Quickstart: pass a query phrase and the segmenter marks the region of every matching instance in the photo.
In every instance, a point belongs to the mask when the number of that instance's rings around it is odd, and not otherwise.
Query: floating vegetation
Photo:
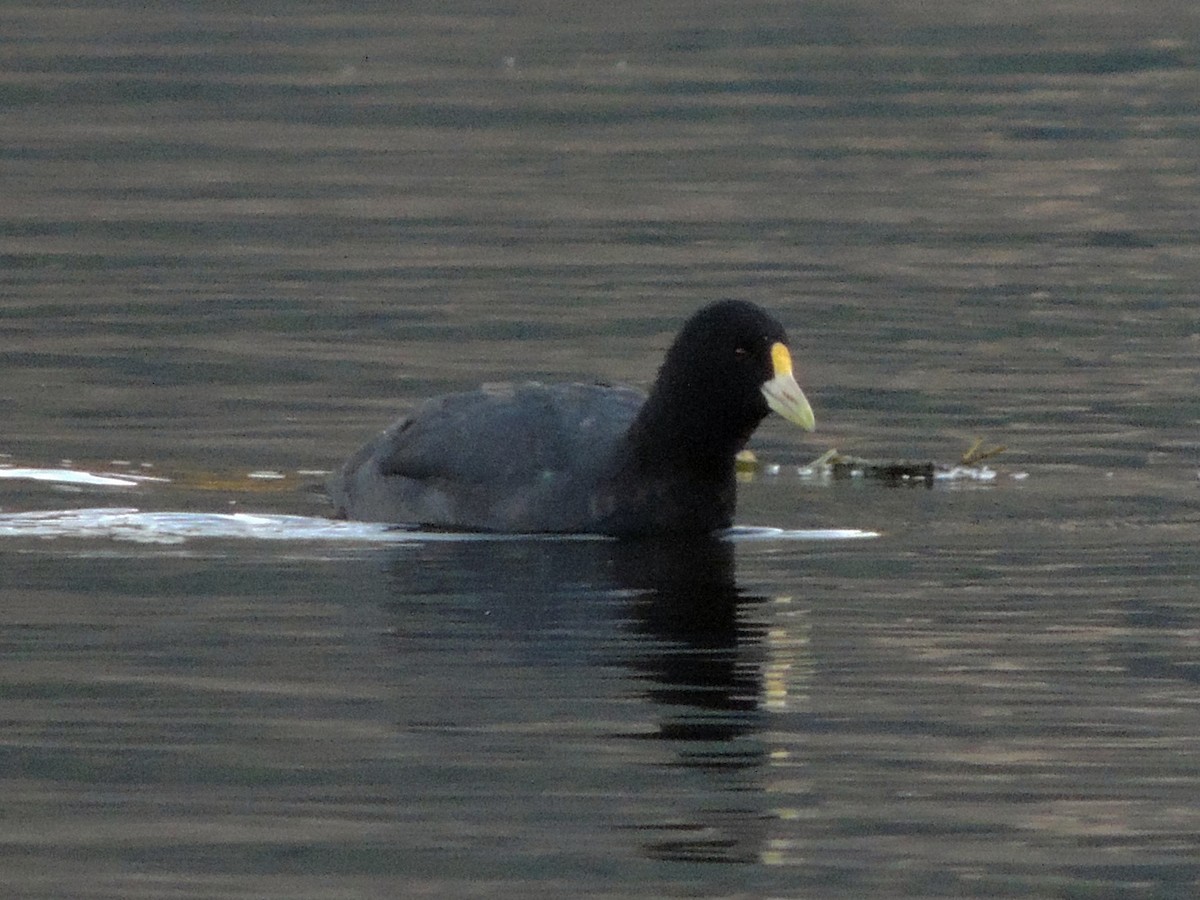
[[[921,484],[932,486],[937,482],[989,482],[996,479],[997,472],[983,463],[1008,449],[1001,444],[985,448],[982,440],[975,440],[955,464],[921,460],[886,460],[870,459],[844,454],[835,449],[829,450],[811,462],[794,470],[801,478],[838,480],[859,479],[870,479],[892,484]],[[785,468],[776,464],[764,465],[749,450],[738,455],[737,468],[741,480],[749,480],[758,474],[775,475],[782,474]]]
[[[996,445],[986,450],[982,449],[983,445],[983,439],[976,439],[968,450],[964,452],[960,460],[961,466],[971,466],[976,465],[984,460],[995,457],[1007,449],[1006,445]]]

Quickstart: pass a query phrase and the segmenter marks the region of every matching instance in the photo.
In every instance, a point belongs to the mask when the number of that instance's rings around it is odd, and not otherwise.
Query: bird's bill
[[[789,421],[811,432],[815,429],[815,416],[807,398],[795,380],[793,373],[792,359],[787,347],[782,342],[777,342],[772,345],[771,352],[774,376],[762,385],[761,390],[769,408]]]

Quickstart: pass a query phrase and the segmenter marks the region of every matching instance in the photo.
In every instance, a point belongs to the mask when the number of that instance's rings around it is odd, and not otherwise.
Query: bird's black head
[[[654,417],[684,445],[701,450],[709,446],[717,454],[727,457],[741,447],[771,409],[810,431],[815,426],[811,407],[794,379],[786,332],[778,321],[752,302],[724,299],[698,310],[685,324],[667,353],[648,401],[646,413]]]

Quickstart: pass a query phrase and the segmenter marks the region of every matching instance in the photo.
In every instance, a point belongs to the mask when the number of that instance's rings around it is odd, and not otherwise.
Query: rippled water
[[[1200,890],[1200,347],[1198,6],[1159,3],[658,4],[578,10],[534,4],[231,8],[105,4],[0,9],[0,719],[0,868],[7,893],[24,897],[1194,897]],[[602,378],[646,385],[678,322],[703,302],[731,294],[760,301],[786,322],[820,429],[814,436],[768,421],[753,444],[765,467],[744,483],[733,537],[685,544],[543,539],[481,540],[332,522],[319,485],[348,452],[421,396],[501,378]],[[832,447],[860,457],[954,462],[976,438],[1008,448],[987,462],[994,476],[905,485],[813,478],[799,468]]]

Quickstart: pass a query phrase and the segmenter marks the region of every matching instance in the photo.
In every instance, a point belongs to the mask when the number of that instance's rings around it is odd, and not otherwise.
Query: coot
[[[330,493],[340,518],[464,530],[506,532],[598,533],[619,536],[707,532],[731,526],[736,500],[735,457],[770,410],[810,431],[815,427],[812,409],[795,380],[784,327],[759,307],[746,301],[723,300],[702,308],[687,321],[669,349],[648,396],[631,388],[594,384],[523,384],[485,387],[430,399],[356,452],[330,481]]]

